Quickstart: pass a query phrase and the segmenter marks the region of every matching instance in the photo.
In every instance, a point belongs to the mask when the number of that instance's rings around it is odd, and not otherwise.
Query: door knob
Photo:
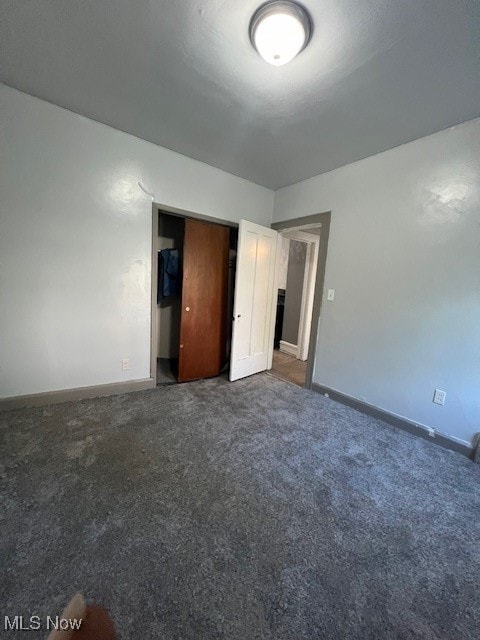
[[[190,311],[190,307],[188,305],[185,309],[187,312]]]

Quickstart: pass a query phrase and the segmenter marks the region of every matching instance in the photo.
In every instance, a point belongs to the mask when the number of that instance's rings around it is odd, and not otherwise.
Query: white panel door
[[[234,310],[230,374],[230,380],[233,381],[270,368],[272,359],[276,303],[275,280],[277,240],[278,233],[273,230],[242,219],[239,226],[234,304]]]

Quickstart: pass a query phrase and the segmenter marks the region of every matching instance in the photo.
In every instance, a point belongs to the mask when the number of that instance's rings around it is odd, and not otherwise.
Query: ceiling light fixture
[[[250,23],[250,39],[254,47],[263,59],[275,66],[282,66],[290,61],[308,45],[312,30],[312,22],[310,16],[302,6],[290,1],[273,1],[262,5],[254,14]]]

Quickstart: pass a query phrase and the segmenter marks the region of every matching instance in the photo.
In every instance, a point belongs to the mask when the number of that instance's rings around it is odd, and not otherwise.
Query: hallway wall
[[[285,303],[282,339],[292,345],[298,345],[298,340],[301,310],[307,244],[290,238],[286,288]]]

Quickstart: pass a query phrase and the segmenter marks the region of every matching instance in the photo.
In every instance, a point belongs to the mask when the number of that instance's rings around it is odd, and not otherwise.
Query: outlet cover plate
[[[445,404],[446,396],[446,392],[442,390],[438,389],[435,389],[434,393],[433,400],[434,403],[442,406]]]

